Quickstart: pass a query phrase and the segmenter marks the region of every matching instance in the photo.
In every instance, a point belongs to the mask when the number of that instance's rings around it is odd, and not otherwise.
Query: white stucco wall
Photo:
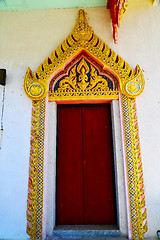
[[[78,9],[59,9],[55,10],[45,10],[4,12],[0,12],[0,68],[5,68],[7,72],[4,119],[4,131],[0,153],[0,238],[27,238],[26,229],[26,206],[28,177],[30,138],[31,114],[31,101],[26,96],[23,89],[23,81],[28,65],[34,71],[44,60],[68,35],[72,31],[77,17]],[[128,10],[122,21],[121,27],[119,31],[118,44],[113,44],[111,22],[109,12],[104,8],[89,8],[85,9],[88,15],[88,21],[94,32],[118,54],[129,63],[133,70],[138,63],[144,71],[146,85],[143,93],[137,99],[137,105],[144,172],[146,198],[146,202],[148,211],[148,222],[149,230],[145,237],[156,237],[156,232],[160,227],[160,194],[159,190],[160,174],[159,175],[160,163],[159,159],[160,153],[160,142],[159,138],[160,128],[159,122],[160,116],[160,77],[158,69],[160,62],[160,6],[153,7],[151,0],[130,0]],[[0,86],[0,111],[1,109],[2,86]]]

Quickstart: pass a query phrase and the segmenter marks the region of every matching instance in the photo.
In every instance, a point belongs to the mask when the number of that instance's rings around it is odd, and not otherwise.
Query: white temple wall
[[[32,103],[25,94],[23,88],[23,80],[28,66],[34,71],[69,34],[72,30],[77,19],[78,9],[72,9],[37,10],[31,11],[20,11],[0,12],[0,68],[5,68],[7,72],[5,95],[5,100],[4,117],[3,121],[4,129],[0,154],[0,238],[23,239],[28,238],[26,231],[26,219],[28,176],[30,144],[31,110]],[[109,11],[104,8],[86,8],[88,21],[95,33],[129,64],[134,69],[138,63],[143,70],[146,83],[144,91],[137,99],[137,106],[144,173],[146,199],[146,203],[148,211],[148,224],[149,230],[145,237],[156,237],[156,233],[160,228],[160,193],[159,188],[160,176],[159,172],[160,166],[160,123],[160,76],[159,72],[160,58],[160,6],[152,7],[152,1],[146,0],[131,0],[127,11],[122,21],[121,27],[119,30],[118,45],[113,44],[111,21]],[[2,103],[1,105],[3,87],[0,85],[0,114]]]

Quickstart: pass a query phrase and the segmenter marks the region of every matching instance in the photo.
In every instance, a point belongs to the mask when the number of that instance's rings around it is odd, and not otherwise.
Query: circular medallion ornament
[[[132,79],[130,80],[129,78],[127,82],[123,83],[121,90],[123,94],[127,96],[127,97],[134,98],[140,95],[142,92],[144,88],[145,83],[143,74],[141,69],[140,68],[138,64],[136,68],[136,73]]]
[[[128,92],[128,93],[133,94],[138,94],[138,93],[140,89],[140,85],[139,87],[138,83],[134,82],[129,82],[126,86],[126,88]]]
[[[44,91],[44,89],[41,85],[37,84],[34,83],[33,85],[32,83],[29,89],[29,92],[32,97],[41,97],[43,95]]]

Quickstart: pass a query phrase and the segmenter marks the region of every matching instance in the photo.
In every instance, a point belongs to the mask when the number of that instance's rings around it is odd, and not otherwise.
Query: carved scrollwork
[[[96,69],[91,65],[90,68],[91,66],[90,79],[90,84],[89,88],[91,89],[95,88],[96,89],[106,89],[104,88],[108,87],[108,83],[102,76],[98,76]]]
[[[140,95],[142,92],[144,88],[145,83],[143,74],[138,64],[136,68],[136,73],[131,80],[125,82],[122,87],[122,93],[123,93],[127,96],[133,98],[134,98]]]
[[[50,93],[49,98],[49,100],[60,100],[65,97],[66,95],[68,99],[73,99],[82,98],[87,96],[89,98],[100,98],[100,93],[102,96],[102,98],[118,99],[118,89],[114,89],[113,84],[108,78],[103,76],[99,74],[96,68],[88,62],[82,56],[82,59],[75,65],[70,69],[68,76],[65,77],[59,80],[59,82],[55,86]],[[110,86],[108,85],[108,81],[110,81]]]
[[[92,88],[99,89],[105,89],[108,85],[107,80],[102,77],[103,76],[98,75],[97,70],[92,65],[88,66],[87,63],[83,57],[82,59],[78,65],[78,66],[75,65],[70,71],[70,72],[69,76],[60,81],[59,86],[59,88],[63,89],[67,89],[82,90],[82,91],[86,89],[89,90],[94,89]],[[86,75],[89,73],[89,76]]]
[[[28,69],[26,73],[24,84],[24,89],[28,97],[32,99],[33,100],[39,100],[46,97],[48,91],[48,87],[45,80],[44,82],[38,80],[37,78],[35,81],[35,77],[31,75],[33,74],[32,73],[31,71],[28,67]]]

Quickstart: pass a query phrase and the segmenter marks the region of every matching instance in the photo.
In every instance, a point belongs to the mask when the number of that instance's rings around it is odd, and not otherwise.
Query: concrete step
[[[85,240],[98,239],[102,240],[109,239],[113,240],[116,239],[125,240],[128,238],[124,238],[120,237],[120,230],[115,226],[97,225],[75,225],[69,226],[59,225],[58,227],[57,225],[53,231],[53,233],[52,237],[46,239],[49,240],[68,239],[68,240],[75,239],[81,239]]]
[[[99,238],[95,237],[94,238],[92,237],[88,237],[74,238],[69,238],[59,237],[53,236],[55,237],[50,237],[46,239],[49,240],[73,240],[77,239],[88,240],[125,240],[129,239],[125,237],[97,237]]]

